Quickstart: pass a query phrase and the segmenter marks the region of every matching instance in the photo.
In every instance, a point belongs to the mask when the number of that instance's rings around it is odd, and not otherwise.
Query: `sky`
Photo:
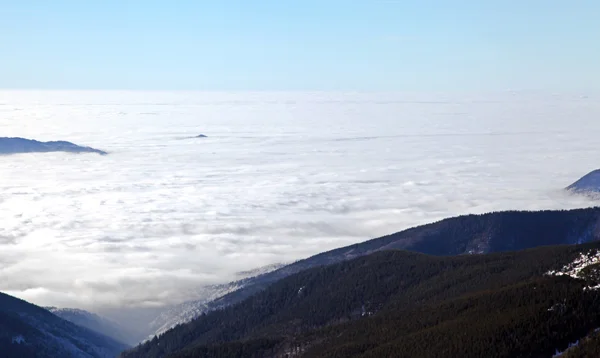
[[[107,89],[241,91],[464,91],[537,90],[581,92],[599,89],[600,27],[597,16],[600,12],[600,2],[593,0],[489,0],[422,1],[344,0],[237,0],[210,1],[192,0],[158,1],[109,0],[99,1],[60,0],[0,0],[0,89]]]

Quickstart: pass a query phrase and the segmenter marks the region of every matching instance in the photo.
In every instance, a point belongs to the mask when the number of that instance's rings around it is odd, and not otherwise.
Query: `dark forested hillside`
[[[486,253],[518,250],[546,245],[575,244],[600,240],[600,208],[587,208],[585,209],[529,212],[523,211],[514,211],[498,212],[479,215],[469,215],[446,219],[438,222],[409,229],[390,235],[319,254],[286,266],[278,270],[246,280],[241,284],[242,288],[208,303],[202,301],[202,307],[209,310],[221,308],[240,301],[258,292],[279,279],[307,269],[348,260],[382,250],[399,249],[415,251],[435,255],[455,255],[473,253]]]
[[[8,295],[0,293],[0,358],[7,358],[47,357],[66,358],[73,357],[106,358],[113,357],[128,346],[110,338],[62,319],[42,308]]]
[[[276,357],[294,356],[321,357],[447,357],[528,357],[549,356],[600,326],[600,292],[585,287],[595,283],[595,273],[586,271],[585,279],[545,275],[550,270],[557,270],[574,261],[583,253],[597,252],[599,243],[585,245],[544,247],[522,251],[482,255],[434,256],[397,250],[383,251],[324,267],[310,269],[285,278],[238,304],[203,315],[188,324],[179,326],[135,349],[124,353],[123,357]]]

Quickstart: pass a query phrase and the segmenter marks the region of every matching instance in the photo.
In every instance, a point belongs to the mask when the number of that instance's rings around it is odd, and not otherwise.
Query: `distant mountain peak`
[[[600,169],[597,169],[590,172],[572,184],[567,187],[566,190],[579,193],[585,193],[600,194]]]

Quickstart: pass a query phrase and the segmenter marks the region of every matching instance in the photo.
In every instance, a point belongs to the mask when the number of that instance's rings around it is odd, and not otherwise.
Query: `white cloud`
[[[0,290],[45,305],[103,308],[125,305],[149,306],[186,300],[193,287],[235,279],[237,272],[276,262],[285,262],[449,216],[506,209],[574,208],[595,204],[586,198],[566,195],[559,190],[587,172],[599,167],[600,104],[594,97],[511,94],[475,96],[378,94],[309,94],[259,93],[237,94],[129,92],[0,92],[0,134],[47,140],[63,139],[107,150],[111,155],[32,154],[0,157]],[[187,139],[202,132],[209,138]]]

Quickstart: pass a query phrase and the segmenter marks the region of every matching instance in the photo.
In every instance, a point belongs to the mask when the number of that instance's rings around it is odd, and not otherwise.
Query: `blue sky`
[[[272,90],[423,91],[489,91],[513,89],[564,91],[600,90],[600,2],[596,0],[476,0],[406,0],[402,1],[366,0],[185,0],[161,1],[105,0],[101,1],[61,0],[0,0],[0,88],[202,90]]]

